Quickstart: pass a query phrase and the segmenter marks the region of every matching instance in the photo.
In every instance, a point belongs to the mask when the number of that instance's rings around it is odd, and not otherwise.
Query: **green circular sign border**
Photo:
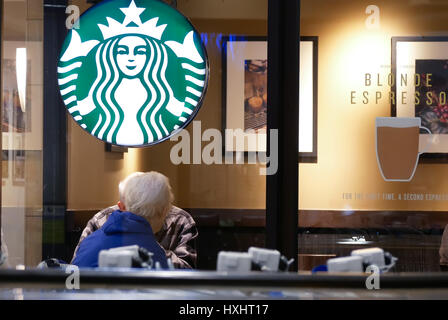
[[[206,94],[207,94],[210,76],[210,64],[207,50],[201,38],[199,38],[201,47],[204,53],[205,64],[206,70],[203,91],[199,101],[193,112],[184,124],[177,129],[171,132],[165,137],[159,140],[150,143],[139,145],[122,145],[108,142],[99,138],[81,126],[68,111],[67,107],[62,98],[60,86],[58,83],[58,88],[59,96],[66,111],[74,122],[85,132],[96,139],[109,145],[127,148],[145,148],[157,145],[177,135],[182,131],[195,119],[203,104]],[[159,0],[159,2],[173,10],[176,10],[189,24],[196,35],[200,35],[200,34],[189,19],[183,13],[164,2]],[[77,21],[82,22],[81,18],[90,11],[96,9],[96,6],[108,2],[112,2],[115,0],[103,0],[84,11]],[[71,30],[70,30],[65,37],[60,49],[57,64],[58,64],[62,55],[61,49],[62,50]],[[58,78],[57,69],[56,67],[56,79]],[[151,0],[156,1],[158,0]]]

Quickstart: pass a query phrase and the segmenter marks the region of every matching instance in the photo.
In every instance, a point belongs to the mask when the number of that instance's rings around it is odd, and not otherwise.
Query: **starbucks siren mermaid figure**
[[[93,40],[82,41],[80,34],[72,29],[70,41],[61,58],[58,70],[61,93],[69,111],[78,123],[96,137],[107,142],[124,146],[135,146],[146,145],[162,140],[181,127],[193,113],[198,104],[208,75],[206,62],[199,52],[194,41],[194,30],[185,35],[183,43],[161,40],[167,24],[157,26],[158,18],[153,18],[143,23],[140,16],[146,9],[137,7],[133,0],[127,8],[119,8],[126,15],[123,24],[107,16],[108,25],[98,24],[104,41]],[[179,75],[179,70],[186,72],[181,81],[176,80],[172,74]]]

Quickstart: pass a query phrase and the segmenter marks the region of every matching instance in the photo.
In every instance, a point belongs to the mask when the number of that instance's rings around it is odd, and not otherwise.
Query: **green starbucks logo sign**
[[[86,11],[80,18],[80,30],[72,29],[65,40],[58,66],[58,78],[61,95],[70,114],[81,127],[97,138],[112,144],[126,146],[147,146],[163,141],[183,128],[195,117],[205,95],[209,74],[207,55],[198,33],[184,16],[163,2],[155,0],[106,0]]]

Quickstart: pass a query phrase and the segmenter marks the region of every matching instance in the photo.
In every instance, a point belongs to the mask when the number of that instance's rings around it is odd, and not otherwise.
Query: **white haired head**
[[[122,181],[119,185],[120,202],[125,206],[126,210],[130,212],[148,219],[160,218],[165,216],[171,208],[174,199],[168,178],[162,174],[153,171],[148,173],[137,172],[130,175]]]

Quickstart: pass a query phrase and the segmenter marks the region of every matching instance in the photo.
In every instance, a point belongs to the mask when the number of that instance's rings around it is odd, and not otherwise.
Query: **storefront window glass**
[[[118,203],[118,183],[133,172],[157,171],[169,177],[175,199],[174,204],[190,213],[198,228],[199,236],[192,244],[198,252],[197,268],[215,270],[217,253],[222,250],[245,251],[251,246],[265,247],[264,221],[266,180],[265,165],[267,110],[267,1],[170,1],[166,2],[184,15],[197,30],[197,43],[202,42],[206,50],[209,67],[208,81],[198,78],[207,71],[194,60],[186,70],[190,83],[186,89],[185,101],[193,105],[206,82],[206,94],[201,107],[184,132],[170,140],[142,148],[128,147],[120,132],[113,142],[122,146],[114,146],[97,139],[101,128],[94,137],[85,130],[89,123],[78,121],[87,113],[78,101],[79,113],[73,113],[73,91],[80,95],[88,91],[88,68],[78,75],[86,84],[85,88],[78,85],[79,92],[71,90],[72,73],[77,65],[63,55],[66,32],[77,29],[76,18],[94,5],[94,1],[74,0],[70,1],[4,1],[3,58],[3,157],[2,226],[11,266],[24,265],[29,269],[45,259],[54,258],[69,263],[83,231],[90,219],[98,212]],[[139,12],[142,1],[131,1],[121,10],[111,15],[119,23],[145,23],[146,13]],[[164,39],[164,33],[172,33],[168,22],[159,17],[156,31],[164,30],[161,36],[169,59],[184,54],[170,43],[180,39]],[[179,84],[170,84],[174,97],[179,100]],[[51,130],[53,122],[60,128],[65,117],[66,131]],[[62,28],[43,34],[51,28],[56,28],[56,21],[66,21]],[[107,26],[109,34],[114,32],[108,19],[97,23]],[[167,81],[175,68],[170,65],[166,72]],[[77,32],[83,42],[87,33]],[[61,61],[49,62],[49,55]],[[48,86],[57,81],[52,93]],[[43,101],[47,101],[47,110],[43,110]],[[56,100],[53,95],[63,95]],[[60,111],[64,118],[56,116]]]
[[[338,6],[332,1],[305,1],[301,2],[301,35],[318,37],[319,52],[318,65],[319,84],[318,91],[318,162],[311,164],[300,164],[299,193],[300,214],[299,255],[303,270],[310,270],[330,258],[350,255],[352,250],[373,247],[379,247],[399,258],[393,272],[421,272],[440,271],[440,258],[439,253],[443,231],[447,223],[446,216],[447,194],[444,179],[446,172],[446,147],[444,141],[446,126],[444,115],[446,84],[446,27],[443,21],[447,12],[445,5],[422,1],[376,1],[370,5],[356,1],[340,1]]]
[[[192,266],[201,270],[216,270],[219,251],[247,252],[249,247],[266,247],[266,175],[275,174],[278,163],[274,153],[266,159],[268,106],[268,1],[253,0],[237,1],[178,0],[165,2],[186,17],[194,29],[169,30],[171,21],[164,16],[154,17],[143,9],[143,0],[116,0],[124,5],[96,21],[88,21],[90,32],[78,31],[77,18],[93,6],[95,1],[75,0],[68,1],[4,0],[3,4],[1,45],[2,159],[1,219],[3,252],[8,252],[8,268],[32,268],[50,257],[70,264],[84,229],[95,214],[119,202],[118,184],[133,172],[157,171],[168,177],[173,190],[174,204],[191,215],[199,235],[190,243],[198,255]],[[423,1],[381,0],[369,5],[355,1],[301,0],[299,69],[290,69],[300,77],[298,166],[298,248],[297,259],[299,272],[306,275],[333,258],[348,256],[356,249],[380,248],[395,258],[390,272],[440,272],[448,262],[443,240],[448,200],[444,179],[447,173],[448,133],[448,49],[445,24],[446,6]],[[148,105],[147,110],[135,110],[134,118],[125,117],[117,107],[115,118],[107,119],[116,109],[105,110],[104,101],[131,110],[134,100]],[[147,49],[159,52],[161,59],[148,60]],[[136,118],[147,113],[151,128]],[[136,87],[130,84],[136,76],[145,79]],[[153,107],[167,109],[167,114],[154,112]],[[270,142],[277,147],[282,143],[271,136]],[[177,74],[182,74],[182,82],[171,81]],[[101,54],[106,61],[96,64]]]
[[[7,243],[9,264],[12,268],[19,265],[34,266],[41,260],[42,252],[42,153],[43,131],[43,1],[3,1],[2,30],[2,146],[2,225],[4,243]]]

